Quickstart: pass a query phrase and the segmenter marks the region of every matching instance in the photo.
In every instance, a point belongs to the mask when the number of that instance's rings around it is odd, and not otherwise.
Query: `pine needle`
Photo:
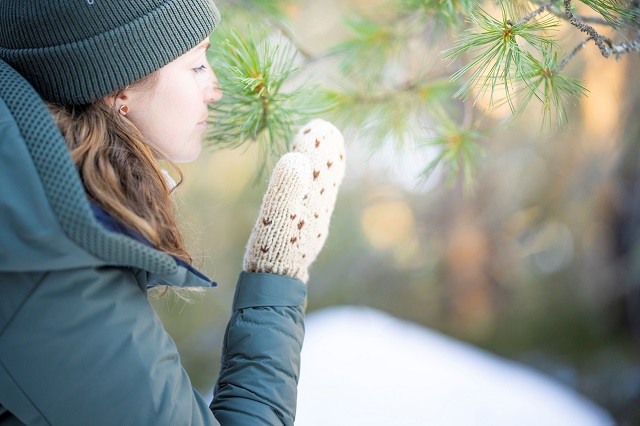
[[[587,91],[581,81],[564,75],[557,70],[559,62],[557,53],[549,47],[543,51],[541,62],[531,57],[531,68],[527,73],[526,80],[528,84],[519,92],[522,100],[519,106],[520,113],[524,111],[531,100],[535,97],[542,104],[542,128],[551,128],[553,123],[552,115],[555,115],[556,126],[561,130],[566,128],[568,121],[565,105],[571,101],[575,104]]]
[[[312,116],[326,110],[330,107],[326,100],[318,96],[318,86],[309,83],[303,84],[292,90],[284,90],[285,86],[299,70],[294,65],[296,51],[285,39],[277,43],[269,39],[266,32],[255,33],[250,31],[248,37],[243,37],[236,31],[231,31],[220,45],[212,62],[223,90],[223,98],[211,107],[212,113],[209,120],[211,129],[207,135],[207,145],[214,148],[237,148],[250,143],[257,143],[259,147],[259,179],[265,168],[268,159],[278,157],[286,151],[286,147],[293,135],[295,126],[300,125]]]
[[[479,143],[481,135],[477,130],[465,129],[453,122],[445,112],[435,112],[435,120],[439,126],[434,130],[435,135],[426,142],[425,146],[437,148],[439,151],[435,158],[418,174],[424,181],[439,169],[444,176],[448,184],[452,184],[461,178],[465,190],[472,191],[475,175],[478,165],[483,153]]]
[[[458,36],[458,40],[453,47],[445,51],[445,60],[454,60],[467,53],[474,55],[466,65],[453,74],[452,81],[460,79],[470,71],[471,75],[462,85],[455,96],[466,100],[473,92],[477,92],[474,102],[481,97],[489,94],[489,104],[493,106],[502,99],[495,98],[496,89],[501,88],[511,109],[515,112],[511,94],[517,90],[517,86],[525,77],[525,71],[531,68],[529,63],[531,56],[518,42],[519,38],[538,52],[542,52],[548,45],[555,46],[555,42],[549,36],[537,34],[554,28],[558,25],[552,17],[528,21],[520,25],[514,25],[508,17],[506,8],[501,6],[502,19],[496,19],[479,6],[469,17],[469,21],[474,27],[468,30],[465,34]]]

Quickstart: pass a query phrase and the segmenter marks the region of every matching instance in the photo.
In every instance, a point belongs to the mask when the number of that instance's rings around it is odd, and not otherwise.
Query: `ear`
[[[128,99],[126,88],[125,90],[107,95],[103,99],[107,105],[114,107],[117,111],[122,105],[125,105]]]

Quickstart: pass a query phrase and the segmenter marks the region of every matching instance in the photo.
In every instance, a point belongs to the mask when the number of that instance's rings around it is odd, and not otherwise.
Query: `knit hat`
[[[0,57],[26,78],[45,100],[70,105],[90,103],[152,73],[188,51],[210,35],[220,20],[220,15],[212,0],[137,0],[124,2],[115,0],[1,0],[0,5]]]

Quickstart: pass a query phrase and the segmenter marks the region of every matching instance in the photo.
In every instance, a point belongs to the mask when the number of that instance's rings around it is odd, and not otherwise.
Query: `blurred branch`
[[[531,20],[531,19],[544,12],[549,10],[553,4],[553,1],[548,1],[544,3],[539,7],[539,8],[533,11],[526,15],[515,23],[513,26],[516,27],[524,24]]]
[[[555,1],[542,2],[539,0],[533,0],[533,3],[541,6],[550,3],[550,5],[545,9],[557,17],[564,20],[569,20],[564,10],[559,8],[555,5]],[[582,22],[595,24],[600,25],[609,25],[611,24],[601,17],[591,16],[582,16],[574,13],[574,16]]]
[[[272,24],[277,27],[284,36],[293,44],[299,54],[300,53],[307,61],[314,58],[313,53],[302,46],[299,40],[287,25],[282,22],[278,20],[273,20]]]
[[[328,51],[318,55],[315,54],[303,46],[292,30],[283,22],[279,20],[274,20],[270,23],[281,32],[283,36],[287,38],[297,51],[303,58],[305,65],[309,65],[331,57],[336,56],[337,52]]]
[[[628,42],[624,42],[616,45],[612,45],[610,48],[611,52],[616,55],[616,59],[619,59],[623,55],[630,52],[635,51],[640,51],[640,37],[636,39]]]
[[[560,72],[568,62],[570,60],[586,45],[589,40],[592,40],[592,37],[587,37],[574,48],[570,53],[565,56],[555,69],[554,72]]]
[[[418,93],[425,87],[424,81],[420,80],[411,81],[384,91],[374,92],[358,93],[352,96],[352,100],[356,103],[371,103],[390,102],[397,98],[401,98],[407,95],[407,94]]]
[[[483,155],[483,150],[480,144],[482,136],[478,131],[458,125],[443,110],[433,112],[438,127],[433,130],[435,135],[426,142],[426,146],[435,148],[439,151],[435,158],[420,171],[419,175],[425,182],[436,170],[441,170],[447,181],[451,183],[460,178],[466,192],[473,192],[474,176],[479,166],[480,159]]]

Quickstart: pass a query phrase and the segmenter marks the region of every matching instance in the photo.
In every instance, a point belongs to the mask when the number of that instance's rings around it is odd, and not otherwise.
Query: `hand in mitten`
[[[248,272],[263,272],[284,275],[297,278],[306,283],[308,279],[308,269],[321,250],[327,238],[330,220],[334,207],[339,187],[345,173],[345,154],[343,136],[333,125],[317,118],[301,128],[294,139],[291,152],[283,156],[276,164],[257,220],[247,246],[242,269]]]

